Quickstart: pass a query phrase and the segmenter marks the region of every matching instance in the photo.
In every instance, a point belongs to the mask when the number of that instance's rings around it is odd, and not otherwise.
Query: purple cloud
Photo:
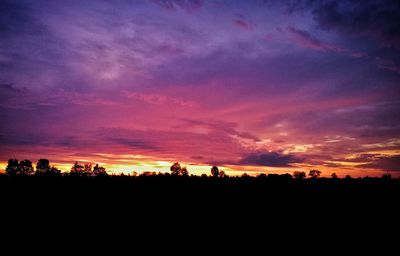
[[[370,163],[358,165],[357,167],[364,168],[371,168],[380,169],[384,171],[400,171],[400,155],[388,156],[377,155],[375,156],[370,158],[367,160],[371,161]]]
[[[293,37],[294,41],[301,47],[319,51],[331,51],[340,53],[346,51],[346,50],[341,47],[337,46],[336,45],[323,42],[313,37],[306,31],[294,28],[295,27],[289,27],[288,30]]]
[[[379,1],[364,1],[349,0],[345,1],[330,1],[317,3],[313,10],[314,19],[321,28],[328,30],[333,30],[351,37],[367,37],[375,39],[384,46],[397,47],[400,45],[400,31],[397,25],[400,21],[399,13],[400,11],[400,5],[398,1],[389,0]]]
[[[252,27],[251,26],[247,21],[240,19],[236,19],[232,20],[234,25],[239,28],[246,30],[251,30]]]
[[[277,152],[266,152],[262,153],[251,153],[244,156],[239,162],[239,164],[244,165],[268,166],[273,167],[288,167],[292,165],[290,164],[297,163],[301,163],[304,161],[303,160],[289,154],[284,154]]]
[[[203,0],[150,0],[150,2],[152,2],[167,10],[175,10],[178,8],[180,8],[190,13],[191,12],[196,10],[202,7],[203,3]]]

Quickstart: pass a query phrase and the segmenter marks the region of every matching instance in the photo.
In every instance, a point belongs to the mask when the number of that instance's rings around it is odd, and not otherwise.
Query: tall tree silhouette
[[[175,176],[181,175],[180,174],[181,168],[181,164],[180,166],[179,162],[175,162],[170,168],[171,174]]]
[[[48,159],[39,159],[36,166],[36,170],[35,175],[42,176],[53,176],[53,177],[57,176],[61,176],[61,171],[57,168],[54,166],[50,166],[50,163]]]
[[[34,173],[34,169],[30,160],[24,160],[19,163],[19,175],[30,175]]]
[[[39,159],[36,165],[36,175],[47,175],[50,170],[50,164],[48,159]]]
[[[20,169],[18,160],[16,159],[9,159],[8,162],[8,164],[5,170],[6,174],[9,176],[15,176],[19,174],[19,169]]]
[[[214,177],[219,177],[220,173],[220,172],[217,166],[213,166],[211,169],[211,175]]]

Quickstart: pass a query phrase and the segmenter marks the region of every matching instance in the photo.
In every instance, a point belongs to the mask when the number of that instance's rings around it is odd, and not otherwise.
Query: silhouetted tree
[[[183,167],[181,170],[181,171],[180,175],[183,176],[188,176],[189,174],[188,169],[187,171],[187,167]]]
[[[389,180],[392,178],[391,174],[383,174],[382,177],[382,179]]]
[[[221,170],[220,172],[219,170],[219,176],[222,178],[226,177],[226,176],[225,172]]]
[[[347,179],[351,179],[353,178],[349,175],[346,175],[345,178]]]
[[[242,174],[241,177],[246,178],[250,177],[249,176],[246,172]]]
[[[171,174],[175,176],[178,176],[180,174],[181,168],[181,164],[180,166],[179,162],[177,162],[173,164],[170,168]]]
[[[17,159],[9,159],[8,162],[8,164],[5,170],[6,174],[9,176],[15,176],[19,174],[20,170],[20,168],[19,163]]]
[[[331,178],[335,179],[339,178],[338,177],[336,173],[332,173],[331,176]]]
[[[86,176],[90,176],[92,173],[92,164],[90,163],[85,163],[84,166],[84,175]]]
[[[320,177],[321,173],[321,171],[317,170],[310,170],[308,176],[311,178],[315,179]]]
[[[85,176],[85,169],[83,165],[81,165],[77,162],[75,162],[71,169],[70,174],[73,176]]]
[[[97,176],[108,176],[108,175],[105,168],[101,166],[98,165],[100,164],[96,164],[93,168],[93,174]]]
[[[19,163],[19,175],[30,175],[34,173],[34,169],[30,160],[24,160]]]
[[[258,177],[256,178],[263,179],[267,178],[267,175],[263,173],[262,173],[256,176]]]
[[[51,166],[50,168],[50,163],[48,159],[39,159],[36,165],[36,170],[35,175],[40,176],[61,176],[61,171],[57,168],[55,166]]]
[[[36,165],[36,175],[43,175],[48,173],[50,169],[50,164],[48,159],[39,159]]]
[[[220,172],[217,166],[213,166],[211,169],[211,175],[214,177],[219,177],[220,173]]]
[[[61,176],[61,170],[60,170],[54,166],[51,166],[49,170],[45,173],[47,177],[48,176]]]
[[[291,180],[293,178],[291,174],[287,173],[280,175],[281,178],[285,180]]]
[[[189,174],[189,173],[186,167],[184,167],[182,168],[180,164],[178,163],[180,162],[177,162],[175,163],[170,167],[171,175],[176,176],[188,176]]]
[[[297,180],[302,180],[306,177],[306,173],[304,172],[296,171],[293,173],[293,177]]]

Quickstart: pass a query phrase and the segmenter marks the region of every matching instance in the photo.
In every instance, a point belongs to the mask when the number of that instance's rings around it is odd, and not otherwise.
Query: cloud
[[[224,133],[230,136],[236,136],[245,139],[247,139],[255,141],[259,141],[260,139],[256,136],[248,132],[242,132],[237,130],[238,126],[238,124],[233,122],[219,121],[211,120],[199,120],[187,119],[183,119],[181,120],[185,122],[184,127],[189,127],[189,126],[193,128],[200,127],[206,128],[207,130],[219,133]]]
[[[400,74],[400,65],[396,64],[395,61],[381,57],[376,57],[374,60],[374,62],[379,68],[384,69],[395,72],[398,74]]]
[[[366,58],[377,66],[378,68],[387,70],[400,74],[399,58],[400,42],[400,30],[398,25],[400,22],[400,2],[395,0],[388,0],[378,1],[368,0],[364,1],[352,0],[339,1],[335,0],[321,1],[305,1],[287,1],[286,4],[290,13],[297,11],[303,12],[305,11],[310,12],[316,24],[316,27],[327,32],[334,32],[347,47],[338,49],[333,45],[327,45],[322,47],[319,40],[308,40],[306,35],[303,39],[299,33],[298,41],[306,47],[323,50],[324,49],[345,53],[354,58]]]
[[[158,146],[151,142],[146,141],[138,138],[124,137],[119,136],[117,135],[111,134],[110,136],[106,136],[108,141],[112,144],[118,144],[126,146],[131,149],[151,150],[155,150],[159,148]]]
[[[148,129],[144,130],[134,129],[110,128],[103,128],[95,130],[93,140],[104,142],[107,145],[112,146],[112,150],[116,151],[117,145],[121,145],[120,150],[125,150],[125,154],[128,152],[134,152],[143,153],[164,158],[179,159],[183,161],[193,160],[198,161],[200,157],[210,160],[218,159],[222,160],[231,159],[242,151],[239,144],[230,138],[228,134],[215,131],[211,131],[207,133],[197,133],[189,129],[183,130],[179,129],[171,130],[156,130]],[[196,159],[191,159],[191,155],[196,156]]]
[[[315,50],[320,51],[329,51],[338,52],[340,53],[346,51],[346,50],[338,46],[331,44],[323,42],[313,37],[306,31],[298,29],[293,27],[289,27],[288,30],[291,34],[296,43],[301,47]]]
[[[44,107],[53,107],[67,105],[71,106],[71,105],[87,107],[110,106],[116,106],[120,104],[116,101],[108,99],[103,95],[96,94],[95,92],[81,92],[69,91],[59,88],[44,90],[34,91],[23,88],[16,88],[11,84],[0,85],[0,95],[7,97],[0,102],[0,107],[9,109],[32,110]]]
[[[179,98],[161,94],[157,93],[149,93],[133,92],[125,90],[122,90],[122,95],[128,98],[140,100],[150,104],[160,105],[165,104],[175,104],[184,107],[193,107],[197,104],[195,102],[186,100]]]
[[[368,160],[372,160],[372,162],[365,164],[358,165],[357,167],[364,168],[371,168],[380,169],[386,171],[400,171],[400,155],[388,156],[380,155],[378,155]]]
[[[265,152],[263,153],[253,153],[245,155],[239,162],[239,164],[246,165],[266,166],[275,167],[287,167],[291,166],[292,163],[299,163],[303,162],[303,161],[290,154],[284,154],[277,152]]]
[[[357,163],[360,162],[360,163],[365,162],[367,162],[375,159],[380,154],[359,154],[359,155],[353,158],[350,158],[342,159],[342,161]]]
[[[251,30],[252,27],[251,26],[247,21],[240,19],[236,19],[232,20],[233,24],[237,27],[245,30]]]
[[[399,48],[400,42],[400,30],[398,24],[400,24],[400,2],[396,0],[371,1],[366,1],[348,0],[346,1],[333,1],[321,2],[317,1],[313,3],[314,8],[312,12],[314,19],[321,28],[327,30],[332,30],[350,37],[365,37],[373,39],[385,46],[394,47]]]
[[[175,11],[179,8],[184,10],[189,13],[195,11],[199,9],[203,6],[203,0],[150,0],[150,1],[167,10],[171,10]]]
[[[26,89],[24,88],[17,88],[11,83],[3,83],[5,84],[0,84],[0,94],[3,95],[5,93],[18,94],[26,92]]]

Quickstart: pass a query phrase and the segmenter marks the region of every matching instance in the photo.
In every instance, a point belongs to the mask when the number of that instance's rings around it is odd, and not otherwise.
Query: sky
[[[261,1],[150,0],[90,1],[1,0],[0,8],[0,169],[4,169],[9,158],[29,159],[35,163],[40,158],[46,158],[63,170],[69,170],[74,161],[100,163],[112,172],[168,171],[171,164],[178,161],[194,174],[209,173],[210,166],[216,165],[231,175],[267,173],[291,173],[295,171],[317,169],[322,171],[322,175],[380,176],[385,173],[400,177],[400,1],[345,0],[341,1]]]

